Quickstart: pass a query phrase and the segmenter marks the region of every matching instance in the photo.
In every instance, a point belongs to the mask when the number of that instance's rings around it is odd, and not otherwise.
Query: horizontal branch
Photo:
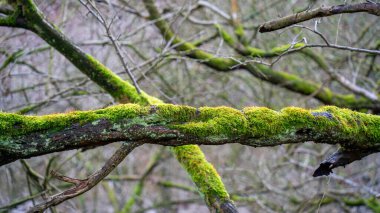
[[[148,143],[172,146],[177,146],[191,144],[200,144],[217,145],[229,143],[238,143],[255,147],[262,147],[301,142],[312,141],[319,143],[339,144],[347,150],[353,150],[377,152],[380,145],[380,117],[331,106],[320,108],[316,110],[309,110],[293,107],[284,108],[280,111],[276,111],[263,107],[249,107],[239,110],[227,107],[206,107],[196,108],[188,106],[172,105],[168,104],[145,106],[129,104],[115,106],[93,111],[79,111],[63,114],[58,114],[39,116],[26,116],[9,113],[0,113],[0,166],[19,159],[60,151],[89,147],[100,146],[117,141],[136,142],[140,144]]]
[[[270,21],[265,23],[260,26],[259,31],[261,33],[274,31],[280,29],[287,27],[291,25],[306,21],[312,19],[322,17],[330,16],[345,13],[352,13],[365,12],[373,15],[380,16],[380,3],[368,2],[364,2],[366,3],[351,4],[331,6],[330,7],[326,6],[322,6],[318,8],[311,10],[306,10],[306,11],[290,15]]]

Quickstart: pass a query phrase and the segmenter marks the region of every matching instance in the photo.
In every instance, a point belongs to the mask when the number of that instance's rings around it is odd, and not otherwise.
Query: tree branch
[[[313,177],[323,176],[324,175],[328,176],[332,171],[334,168],[347,165],[357,160],[359,160],[375,152],[375,150],[366,150],[362,151],[352,150],[348,150],[340,149],[327,158],[325,161],[323,161],[313,174]]]
[[[315,110],[309,110],[293,107],[285,108],[278,112],[262,107],[247,107],[241,111],[226,107],[202,107],[198,109],[194,107],[165,104],[145,107],[131,104],[126,104],[93,111],[79,111],[66,114],[60,114],[40,116],[25,116],[9,113],[0,113],[0,130],[5,133],[0,137],[0,159],[1,165],[20,159],[54,152],[93,146],[102,146],[109,143],[121,141],[177,146],[192,144],[199,144],[218,145],[228,143],[238,143],[255,147],[263,147],[310,141],[318,143],[339,144],[346,150],[354,150],[358,153],[378,152],[380,145],[380,117],[335,107],[325,107]],[[188,153],[194,149],[188,149]]]
[[[284,28],[289,26],[295,24],[316,18],[330,16],[345,13],[354,13],[365,12],[373,15],[380,16],[380,3],[368,2],[363,3],[353,4],[330,6],[331,7],[322,6],[313,10],[307,10],[303,12],[290,15],[267,22],[263,24],[259,27],[259,32],[263,33],[265,32],[269,32]]]
[[[121,146],[105,164],[102,168],[95,172],[90,176],[83,180],[79,179],[72,178],[61,175],[56,172],[52,171],[52,175],[58,179],[62,181],[74,184],[75,186],[69,189],[50,197],[44,202],[37,205],[28,210],[29,213],[43,212],[52,206],[55,206],[67,200],[80,195],[90,190],[91,189],[106,177],[109,173],[113,171],[116,166],[119,165],[130,152],[140,144],[131,142],[129,143],[123,143]]]

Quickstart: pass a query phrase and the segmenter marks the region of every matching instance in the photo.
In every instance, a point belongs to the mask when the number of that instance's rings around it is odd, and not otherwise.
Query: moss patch
[[[208,206],[213,206],[213,204],[220,201],[224,201],[229,199],[229,196],[222,182],[220,177],[215,169],[206,159],[201,149],[197,146],[190,145],[188,146],[181,146],[181,149],[172,149],[174,153],[178,156],[178,160],[180,161],[182,166],[191,174],[191,178],[198,188],[201,195],[206,201]]]
[[[89,111],[80,111],[65,113],[45,115],[46,116],[28,116],[10,113],[0,112],[0,132],[2,132],[2,136],[15,136],[20,135],[47,130],[58,130],[70,126],[74,124],[84,124],[94,122],[100,119],[108,119],[113,121],[121,119],[133,118],[144,115],[148,114],[148,108],[135,104],[128,104],[124,105],[118,105],[110,107],[104,109]]]
[[[0,131],[3,137],[9,137],[47,130],[59,130],[77,124],[81,125],[91,123],[95,125],[102,119],[117,121],[121,119],[129,119],[129,123],[133,124],[137,123],[143,125],[153,124],[165,126],[210,141],[234,140],[236,138],[255,138],[255,139],[276,137],[280,140],[282,136],[290,138],[294,137],[297,132],[310,131],[314,138],[329,136],[336,138],[336,142],[347,147],[359,147],[363,148],[376,146],[380,138],[380,120],[379,116],[361,113],[332,106],[327,106],[314,110],[292,107],[285,108],[280,111],[276,111],[263,107],[246,107],[242,111],[227,107],[202,107],[198,109],[188,106],[165,104],[144,107],[136,104],[122,104],[103,109],[88,111],[80,111],[61,114],[54,114],[42,116],[25,116],[17,114],[0,112]],[[266,145],[278,145],[277,144],[263,144]]]
[[[179,125],[172,126],[181,130],[187,133],[193,134],[202,137],[231,137],[245,134],[248,126],[247,121],[241,111],[227,107],[203,107],[199,108],[198,113],[199,115],[192,121]]]

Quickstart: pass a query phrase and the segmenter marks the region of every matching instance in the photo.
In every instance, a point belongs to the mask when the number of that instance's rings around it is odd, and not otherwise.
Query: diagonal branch
[[[109,173],[113,171],[116,166],[120,164],[131,151],[140,145],[137,143],[131,142],[129,143],[123,143],[119,149],[107,161],[102,168],[97,171],[85,179],[77,179],[64,176],[52,171],[52,175],[58,179],[62,181],[74,184],[75,186],[69,189],[50,197],[44,202],[37,205],[28,210],[29,213],[43,212],[50,207],[55,206],[67,200],[78,196],[90,190],[91,189],[106,177]]]

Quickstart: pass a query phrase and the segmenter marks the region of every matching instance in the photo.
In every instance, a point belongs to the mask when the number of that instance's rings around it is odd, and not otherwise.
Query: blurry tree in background
[[[380,74],[379,56],[380,52],[380,3],[376,1],[254,1],[194,1],[154,0],[134,1],[122,0],[36,1],[28,0],[4,1],[0,2],[0,145],[0,212],[145,212],[380,212],[380,188],[378,168],[380,162],[376,154],[351,164],[345,168],[338,168],[327,177],[312,177],[330,174],[332,168],[351,163],[379,150],[380,102],[378,97]],[[106,108],[120,103],[133,103],[138,105],[119,105],[125,110],[139,110],[137,114],[130,115],[136,125],[132,129],[140,134],[117,139],[89,138],[82,134],[81,143],[68,136],[73,128],[79,135],[86,127],[94,137],[109,124],[119,125],[111,113],[116,113],[121,108]],[[46,123],[36,123],[47,117],[25,117],[21,115],[47,115],[57,113],[78,116],[72,121],[68,116],[64,124],[57,124],[53,114]],[[62,146],[41,146],[37,140],[45,136],[61,142]],[[252,136],[239,126],[239,115],[252,129],[259,130]],[[161,146],[141,143],[168,145],[199,144],[217,144],[220,146],[178,146],[168,149]],[[168,136],[173,124],[182,135]],[[301,145],[289,144],[311,141],[333,145],[306,143]],[[94,110],[104,108],[100,111],[68,113],[73,111]],[[190,125],[191,134],[185,131],[187,121]],[[269,108],[243,108],[247,106],[260,106]],[[235,110],[216,106],[226,106],[244,110]],[[311,112],[302,108],[320,108]],[[251,136],[252,142],[246,142],[247,135]],[[120,129],[110,129],[116,134]],[[125,140],[129,142],[108,144]],[[321,107],[330,104],[337,107]]]

